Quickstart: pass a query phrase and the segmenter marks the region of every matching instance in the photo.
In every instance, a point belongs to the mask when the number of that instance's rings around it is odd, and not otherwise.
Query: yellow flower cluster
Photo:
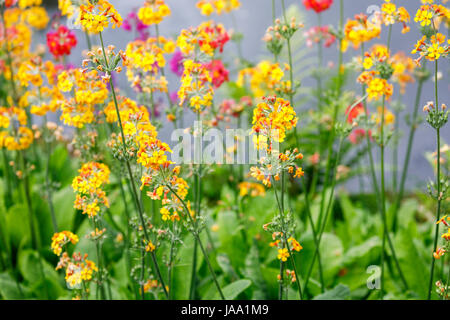
[[[144,113],[148,111],[144,106],[140,106],[133,100],[129,98],[121,96],[117,97],[119,109],[119,113],[122,120],[126,119],[130,119],[130,115],[138,113]],[[106,121],[109,123],[113,123],[118,121],[117,113],[115,107],[114,101],[110,101],[103,110],[104,115],[105,113]]]
[[[211,75],[209,71],[204,64],[199,63],[187,58],[183,63],[184,69],[181,80],[181,84],[178,95],[181,107],[187,99],[190,107],[191,108],[198,113],[211,106],[213,99],[214,92],[211,84],[212,80]]]
[[[213,21],[202,22],[197,28],[183,29],[180,34],[177,40],[177,45],[183,54],[186,56],[190,55],[194,53],[199,54],[201,53],[212,57],[217,49],[222,53],[224,44],[230,40],[229,36],[225,28],[222,24],[218,24]]]
[[[385,107],[384,114],[384,126],[390,125],[395,123],[395,115],[390,111],[386,108]],[[382,107],[378,107],[377,109],[377,113],[373,115],[372,114],[372,118],[376,123],[377,125],[381,125],[383,109]]]
[[[405,94],[407,84],[415,82],[413,75],[414,69],[415,71],[416,65],[413,59],[408,56],[403,52],[397,52],[392,58],[392,66],[394,71],[391,79],[399,85],[401,94]]]
[[[131,42],[127,45],[126,54],[129,61],[127,71],[127,75],[128,79],[136,89],[146,92],[154,91],[167,92],[167,79],[163,76],[158,78],[157,74],[160,69],[165,67],[166,61],[164,54],[170,54],[174,52],[175,48],[175,43],[171,40],[161,36],[157,38],[149,37],[146,41],[138,40]]]
[[[87,282],[92,280],[94,272],[98,272],[98,269],[96,265],[93,261],[87,259],[87,253],[82,258],[80,253],[79,255],[74,255],[73,262],[69,261],[66,266],[66,272],[65,279],[67,284],[69,288],[76,289],[80,289],[82,281]]]
[[[69,231],[63,231],[61,232],[55,233],[52,238],[51,248],[56,255],[60,256],[62,252],[62,248],[67,244],[70,243],[74,244],[78,243],[79,239],[78,236]]]
[[[450,39],[446,41],[446,36],[440,33],[437,33],[429,38],[424,36],[419,40],[414,48],[411,53],[415,54],[419,53],[419,58],[415,61],[420,64],[420,60],[424,57],[430,61],[435,61],[442,57],[447,57],[450,52]]]
[[[356,15],[354,20],[349,19],[346,24],[344,30],[344,37],[343,41],[342,50],[345,51],[349,43],[352,43],[355,49],[359,48],[361,44],[369,41],[375,38],[380,36],[381,30],[381,24],[375,20],[376,21],[369,21],[367,16],[363,14],[359,14],[361,15]]]
[[[244,181],[244,182],[239,183],[238,187],[239,189],[239,193],[241,197],[246,197],[244,196],[250,195],[251,197],[264,196],[265,194],[265,190],[264,186],[258,183]]]
[[[169,7],[164,0],[147,0],[142,8],[139,9],[138,13],[138,17],[145,25],[149,25],[158,24],[162,22],[165,17],[170,16],[171,12]]]
[[[8,108],[4,107],[0,107],[0,128],[6,129],[1,131],[0,132],[0,148],[5,148],[9,150],[22,150],[26,149],[30,146],[34,139],[34,135],[32,130],[27,127],[27,116],[25,110],[21,108],[13,107]]]
[[[399,7],[397,8],[395,4],[390,1],[392,0],[385,0],[385,3],[382,4],[381,11],[382,19],[385,25],[391,25],[398,22],[403,24],[403,28],[402,33],[406,33],[410,31],[410,28],[406,25],[410,20],[410,16],[408,11],[403,7]]]
[[[282,245],[282,241],[279,240],[281,239],[275,240],[277,238],[282,238],[282,234],[279,232],[275,232],[273,235],[274,242],[270,243],[271,248],[272,247],[278,247],[278,253],[277,258],[283,262],[286,262],[289,256],[289,252],[288,248],[284,247],[279,247]],[[288,243],[292,253],[301,251],[303,248],[298,241],[293,238],[294,237],[289,237],[287,240]]]
[[[88,4],[80,4],[80,22],[83,27],[88,31],[92,33],[97,33],[101,32],[111,24],[113,29],[121,26],[123,20],[121,16],[114,7],[106,0],[96,0],[95,2],[92,0],[88,0]]]
[[[286,136],[286,132],[294,128],[297,124],[298,119],[294,110],[289,101],[274,96],[272,97],[264,98],[265,101],[258,104],[253,113],[252,130],[253,132],[265,137],[271,141],[283,142]]]
[[[61,92],[72,93],[73,96],[62,101],[62,112],[61,119],[64,123],[81,129],[86,123],[92,123],[95,119],[94,115],[95,105],[104,103],[108,96],[108,91],[106,85],[95,70],[88,72],[83,72],[79,69],[69,69],[71,70],[63,71],[58,77],[58,81],[57,86]]]
[[[83,214],[87,214],[91,218],[97,215],[100,211],[99,203],[101,203],[107,207],[109,207],[109,202],[104,191],[101,188],[103,184],[109,183],[110,170],[105,164],[94,162],[89,162],[84,164],[79,171],[79,175],[73,179],[72,186],[73,190],[77,193],[74,207],[79,210],[81,210]]]
[[[384,96],[388,99],[393,95],[393,86],[387,81],[392,75],[394,71],[389,51],[385,45],[374,45],[370,51],[365,53],[365,57],[363,62],[363,66],[365,70],[358,78],[358,82],[367,85],[367,93],[369,100],[376,100]]]
[[[284,72],[278,63],[274,64],[268,61],[262,61],[254,67],[244,69],[239,72],[237,83],[238,87],[244,87],[248,80],[251,90],[254,96],[257,97],[267,96],[279,92],[283,86],[290,88],[291,86],[290,81],[281,81],[284,76]],[[285,66],[286,71],[289,66]]]
[[[241,4],[239,0],[201,0],[197,2],[196,7],[200,10],[202,15],[209,16],[213,13],[216,12],[220,16],[223,12],[228,13],[232,11],[232,10],[236,10],[240,8]]]
[[[35,56],[22,62],[18,70],[17,77],[23,87],[28,87],[28,89],[20,98],[20,106],[24,108],[30,106],[30,112],[35,115],[42,116],[49,112],[55,112],[59,106],[64,97],[56,86],[57,70],[53,63],[50,61],[43,62],[39,56]],[[30,88],[30,86],[34,86],[34,88]]]

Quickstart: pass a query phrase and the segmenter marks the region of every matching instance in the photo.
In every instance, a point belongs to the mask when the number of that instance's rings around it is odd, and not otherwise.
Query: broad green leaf
[[[336,287],[331,290],[327,291],[326,292],[315,297],[313,300],[343,300],[347,299],[350,295],[350,290],[347,285],[339,284]]]
[[[251,284],[251,281],[247,279],[242,279],[244,280],[239,280],[232,283],[221,289],[224,295],[227,300],[232,300],[236,298],[240,294],[246,290]],[[215,297],[215,301],[216,300],[220,299],[220,295],[217,293]]]

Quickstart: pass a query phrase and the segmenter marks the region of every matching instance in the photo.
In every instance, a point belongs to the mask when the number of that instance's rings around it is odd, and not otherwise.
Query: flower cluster
[[[164,0],[147,0],[142,8],[139,9],[138,13],[138,17],[142,23],[148,26],[161,23],[165,17],[170,16],[171,11],[167,4],[166,5]]]
[[[281,98],[277,98],[276,96],[263,97],[264,102],[259,103],[253,112],[252,131],[260,136],[260,142],[264,140],[271,142],[275,141],[278,142],[283,142],[286,136],[286,132],[296,127],[298,119],[294,110],[290,104],[290,102]],[[257,147],[262,147],[259,143]]]
[[[94,162],[89,162],[84,164],[79,171],[79,175],[73,179],[72,186],[73,190],[77,193],[74,205],[76,209],[81,210],[83,214],[87,214],[91,218],[95,217],[100,212],[100,208],[99,204],[103,204],[104,206],[109,207],[109,202],[104,191],[102,190],[102,186],[109,182],[110,169],[105,164]]]
[[[77,44],[77,39],[74,32],[70,31],[66,26],[60,25],[56,30],[47,33],[47,44],[50,51],[56,59],[66,56],[70,55],[71,51]]]
[[[265,196],[265,190],[264,186],[259,183],[249,182],[245,181],[238,184],[239,192],[240,197],[244,197],[248,195],[251,197]]]
[[[283,40],[290,40],[297,30],[305,26],[301,23],[297,23],[295,17],[292,17],[289,23],[286,19],[283,23],[280,19],[276,19],[274,25],[269,27],[268,28],[263,38],[269,51],[276,56],[280,54],[283,47]]]
[[[291,89],[291,84],[289,80],[282,80],[285,74],[285,71],[290,69],[288,65],[284,65],[284,69],[277,63],[272,63],[268,61],[262,61],[253,67],[242,69],[239,73],[237,83],[238,87],[244,87],[248,83],[254,97],[258,97],[267,96],[273,94],[289,93]]]
[[[5,148],[9,150],[23,150],[28,148],[32,143],[34,139],[34,135],[32,130],[27,127],[27,116],[25,110],[21,108],[13,107],[8,108],[4,107],[0,107],[0,128],[7,129],[0,131],[0,147]]]
[[[139,40],[133,41],[128,44],[125,52],[128,60],[127,75],[129,80],[134,88],[139,91],[150,92],[158,91],[163,92],[167,92],[167,81],[164,76],[158,77],[158,71],[166,66],[166,60],[163,54],[170,54],[174,52],[175,46],[174,42],[172,40],[162,37],[156,38],[149,37],[145,41]]]
[[[406,33],[410,31],[410,29],[407,25],[408,22],[410,22],[410,16],[407,10],[403,7],[399,7],[397,8],[395,4],[389,0],[385,0],[385,3],[382,4],[381,11],[381,19],[385,25],[391,25],[398,22],[403,25],[402,33]]]
[[[346,49],[350,42],[356,50],[360,45],[373,39],[380,36],[381,30],[381,26],[380,22],[375,19],[369,20],[367,16],[363,14],[358,14],[360,15],[356,15],[354,19],[349,19],[346,24],[344,28],[344,35],[342,51]]]
[[[56,255],[59,256],[61,255],[63,247],[69,243],[76,244],[79,240],[78,236],[69,231],[63,231],[61,232],[55,233],[52,238],[51,248]]]
[[[196,7],[200,10],[202,15],[209,16],[214,12],[220,15],[225,12],[226,13],[228,13],[234,10],[236,10],[240,8],[241,4],[239,0],[200,0],[196,3]]]
[[[328,48],[329,47],[335,43],[336,39],[335,35],[330,32],[330,30],[329,26],[317,26],[311,28],[304,33],[305,38],[306,37],[307,41],[306,43],[308,47],[312,47],[314,43],[323,43],[324,46]]]
[[[435,61],[442,57],[447,57],[450,52],[450,40],[446,41],[446,36],[440,33],[436,33],[436,34],[430,37],[423,36],[416,44],[414,48],[411,53],[415,54],[419,53],[419,58],[415,61],[419,64],[423,57],[430,61]]]
[[[365,53],[365,57],[363,62],[363,66],[365,70],[358,78],[358,82],[367,85],[367,93],[369,100],[376,100],[384,96],[388,99],[393,93],[393,85],[388,83],[388,79],[390,79],[394,71],[390,58],[390,54],[386,46],[380,45],[374,45],[370,51]]]
[[[81,129],[86,124],[94,122],[95,118],[95,106],[104,103],[108,96],[108,91],[106,85],[96,70],[85,72],[79,69],[70,69],[62,72],[58,77],[58,83],[57,85],[60,91],[64,93],[70,93],[70,97],[64,99],[61,106],[62,112],[61,119],[64,123]]]
[[[106,0],[88,0],[86,4],[80,4],[80,23],[85,29],[91,33],[97,33],[101,32],[111,24],[113,29],[116,27],[120,27],[122,23],[122,18],[113,5]]]
[[[303,0],[303,4],[304,4],[307,10],[313,10],[317,13],[320,13],[328,9],[332,5],[333,1],[334,0]]]

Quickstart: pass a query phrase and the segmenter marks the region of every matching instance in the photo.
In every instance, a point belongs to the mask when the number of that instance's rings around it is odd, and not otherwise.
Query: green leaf
[[[251,281],[247,279],[242,279],[244,280],[239,280],[232,283],[221,289],[224,295],[227,300],[232,300],[234,299],[251,285]],[[220,295],[217,293],[214,299],[216,300],[220,299]]]
[[[73,204],[75,199],[75,195],[71,186],[68,186],[58,191],[53,194],[53,201],[55,212],[56,217],[59,229],[62,230],[72,230],[73,226],[74,216],[76,214],[76,210],[74,209]]]
[[[348,286],[342,284],[338,284],[336,287],[331,290],[327,291],[326,292],[315,297],[313,300],[343,300],[347,299],[350,295],[350,290]]]
[[[268,291],[266,282],[264,280],[260,265],[258,248],[255,242],[251,248],[246,258],[245,263],[245,268],[242,273],[249,279],[251,280],[254,285],[253,295],[252,299],[268,299]]]
[[[28,289],[24,288],[23,285],[18,284],[11,276],[11,275],[5,272],[0,274],[0,293],[2,297],[6,300],[11,300],[24,299],[28,293]],[[20,290],[19,288],[20,285]]]

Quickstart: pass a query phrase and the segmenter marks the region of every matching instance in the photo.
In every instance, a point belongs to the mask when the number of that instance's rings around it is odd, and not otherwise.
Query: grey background
[[[237,22],[237,29],[244,34],[243,49],[243,54],[245,58],[253,62],[258,62],[260,58],[268,55],[265,45],[261,39],[272,20],[272,0],[241,0],[242,6],[240,10],[233,13]],[[424,156],[425,152],[435,151],[435,132],[425,121],[417,131],[411,161],[407,187],[425,189],[424,180],[433,179],[433,171]],[[161,35],[176,37],[180,30],[189,26],[195,26],[209,18],[201,16],[198,10],[195,6],[196,0],[166,0],[172,11],[172,15],[160,24]],[[392,49],[394,53],[401,50],[409,53],[415,43],[420,37],[416,24],[412,20],[410,24],[412,32],[402,35],[399,24],[394,28]],[[404,114],[412,112],[417,85],[413,84],[408,87],[404,102],[407,107],[400,118],[401,128],[404,132],[403,138],[400,142],[399,167],[402,165],[406,147],[408,128],[404,121]],[[384,2],[380,0],[344,0],[344,6],[345,20],[359,13],[366,13],[370,5],[380,5]],[[106,44],[113,44],[122,49],[128,41],[132,40],[132,36],[123,30],[114,30],[108,29],[104,36]],[[440,59],[440,68],[444,76],[440,82],[440,101],[449,105],[449,60]],[[125,18],[128,13],[143,4],[144,0],[111,0],[121,14]],[[323,13],[323,23],[337,26],[339,18],[339,1],[335,0],[330,10]],[[86,47],[83,34],[77,29],[79,44],[68,61],[76,65],[80,65],[81,61],[80,57],[81,49]],[[405,6],[411,14],[413,20],[415,13],[420,4],[420,0],[395,0],[397,6]],[[424,87],[421,102],[421,106],[430,100],[434,100],[433,82],[429,81]],[[226,14],[221,16],[213,15],[210,18],[223,23],[228,29],[233,27],[231,16]],[[224,59],[229,62],[238,55],[234,44],[228,44],[225,51]],[[304,23],[306,29],[317,24],[316,14],[312,11],[307,11]],[[337,51],[334,47],[324,50],[326,66],[327,61],[337,61]],[[450,141],[450,124],[442,130],[442,144]],[[162,139],[168,139],[173,125],[167,125],[160,133]],[[385,27],[380,38],[372,42],[386,43],[387,31]],[[355,53],[351,47],[344,56],[344,61],[348,62]],[[303,9],[302,0],[286,0],[286,7],[296,3]],[[173,77],[169,77],[172,91],[177,89],[178,81]],[[303,81],[303,86],[315,86],[315,80],[310,78]],[[281,15],[281,0],[276,0],[277,17]],[[356,180],[348,186],[353,189],[359,187]],[[315,49],[310,49],[311,58],[316,55]],[[387,153],[386,158],[390,165],[391,154]],[[122,82],[120,87],[124,88],[127,84]],[[347,90],[352,88],[352,79]],[[309,106],[296,106],[303,109]],[[300,122],[303,116],[299,111]],[[45,36],[41,33],[38,38]],[[355,90],[359,90],[355,83]],[[235,80],[234,75],[230,80]]]

